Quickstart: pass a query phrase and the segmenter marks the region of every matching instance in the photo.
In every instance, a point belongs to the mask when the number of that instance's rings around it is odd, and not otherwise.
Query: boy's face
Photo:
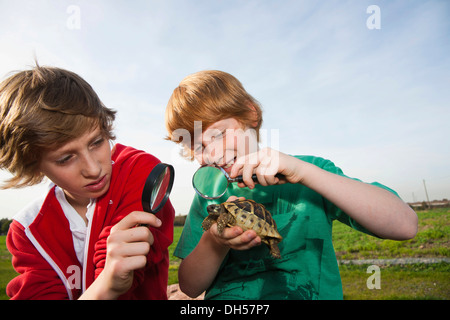
[[[232,165],[238,157],[244,156],[250,153],[257,151],[258,146],[255,129],[245,128],[240,122],[233,118],[228,118],[214,123],[205,130],[198,137],[194,137],[194,142],[193,149],[195,158],[201,165],[210,164],[215,164],[224,168],[229,174]]]
[[[69,203],[73,206],[87,206],[92,198],[97,198],[105,194],[109,187],[110,183],[112,169],[111,156],[111,149],[108,141],[98,128],[85,134],[80,137],[69,142],[57,149],[46,152],[43,155],[40,164],[40,171],[63,190]]]

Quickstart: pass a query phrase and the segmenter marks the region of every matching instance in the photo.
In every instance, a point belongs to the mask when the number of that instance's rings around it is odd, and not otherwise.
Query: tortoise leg
[[[225,212],[225,211],[221,213],[217,221],[217,228],[219,235],[223,235],[224,230],[228,225],[232,225],[236,224],[234,222],[235,220],[233,216],[227,212]]]
[[[223,235],[224,230],[227,224],[226,214],[221,214],[218,219],[217,222],[217,228],[219,235]]]
[[[204,219],[202,223],[202,227],[204,230],[205,231],[209,230],[212,225],[216,222],[217,218],[217,216],[209,215]]]
[[[210,212],[208,216],[204,219],[202,223],[202,227],[204,230],[205,231],[209,230],[212,225],[217,222],[218,217],[220,216],[220,212],[218,212],[212,211],[214,212]]]
[[[277,243],[279,243],[274,239],[270,239],[269,241],[269,245],[270,253],[273,258],[280,259],[281,257],[280,251]]]

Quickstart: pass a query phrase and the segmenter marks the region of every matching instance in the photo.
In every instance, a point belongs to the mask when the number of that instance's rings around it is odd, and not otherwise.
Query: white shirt
[[[70,225],[70,229],[72,233],[74,247],[76,254],[81,266],[84,266],[84,260],[86,248],[88,244],[86,244],[86,236],[88,231],[88,227],[92,218],[95,208],[96,203],[96,199],[91,199],[87,207],[86,218],[88,221],[88,225],[86,225],[85,221],[78,213],[70,204],[67,200],[65,196],[64,192],[60,187],[56,186],[55,191],[56,197],[60,204],[65,215],[68,220]]]

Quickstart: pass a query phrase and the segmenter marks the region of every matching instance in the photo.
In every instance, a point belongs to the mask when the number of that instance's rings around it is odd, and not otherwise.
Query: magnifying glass
[[[231,178],[228,174],[222,167],[215,165],[204,165],[195,172],[193,176],[192,182],[194,190],[202,197],[206,199],[218,199],[224,195],[230,183],[235,182],[243,182],[243,176],[238,176],[235,178]],[[253,173],[252,178],[253,182],[258,182],[257,175]],[[280,178],[284,178],[283,174],[277,174],[276,177]]]
[[[147,178],[142,194],[142,204],[143,208],[146,212],[153,213],[157,213],[164,206],[168,199],[173,186],[174,176],[174,169],[172,165],[167,164],[163,163],[158,163],[152,170]]]

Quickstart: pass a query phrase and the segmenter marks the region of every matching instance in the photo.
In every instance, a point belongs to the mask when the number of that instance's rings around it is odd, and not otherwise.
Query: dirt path
[[[347,265],[395,265],[416,264],[429,264],[445,262],[446,263],[450,263],[450,258],[396,258],[394,259],[370,259],[348,260],[338,260],[338,264]]]

